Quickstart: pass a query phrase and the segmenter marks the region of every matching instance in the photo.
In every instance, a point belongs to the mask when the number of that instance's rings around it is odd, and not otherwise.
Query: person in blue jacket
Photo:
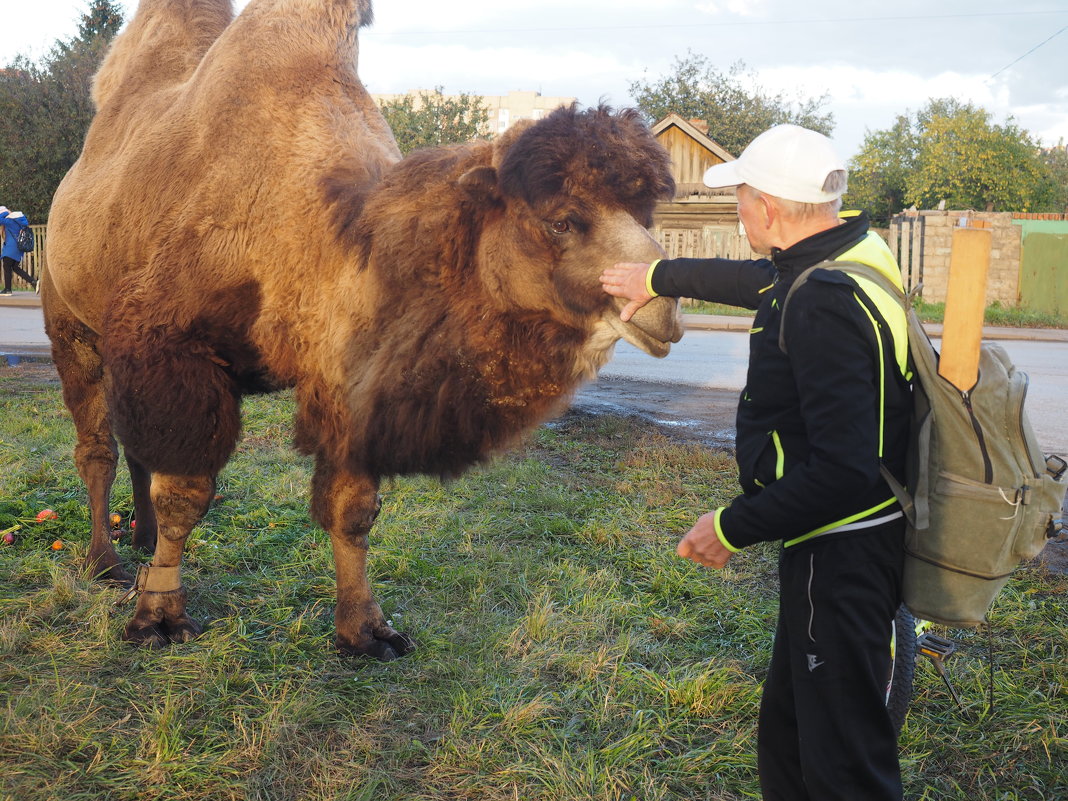
[[[0,295],[7,296],[12,295],[12,286],[13,274],[17,274],[34,287],[35,291],[39,291],[39,285],[37,280],[22,269],[20,265],[24,253],[18,249],[16,242],[19,231],[30,224],[23,213],[18,211],[12,212],[5,206],[0,206],[0,224],[5,228],[5,238],[0,257],[3,273],[3,290]]]
[[[862,214],[839,214],[848,174],[828,138],[798,126],[781,125],[762,133],[733,161],[711,167],[704,176],[709,187],[736,187],[739,216],[753,250],[766,259],[666,259],[650,264],[620,263],[600,276],[606,293],[632,301],[620,313],[625,319],[655,294],[700,299],[755,309],[746,384],[737,411],[736,448],[741,494],[724,506],[701,516],[677,546],[678,555],[718,569],[741,549],[766,540],[781,542],[779,616],[758,719],[758,773],[765,801],[900,801],[902,794],[896,731],[885,707],[892,623],[901,600],[905,520],[893,492],[879,472],[882,463],[902,482],[912,403],[905,316],[897,301],[865,279],[817,267],[783,305],[796,278],[809,268],[835,260],[864,263],[902,283],[893,255]]]

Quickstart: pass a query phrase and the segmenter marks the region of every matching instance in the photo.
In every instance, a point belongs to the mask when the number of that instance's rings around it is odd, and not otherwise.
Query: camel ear
[[[471,199],[476,202],[497,202],[500,198],[500,193],[498,187],[498,178],[496,168],[489,166],[483,166],[470,169],[459,178],[458,184]]]

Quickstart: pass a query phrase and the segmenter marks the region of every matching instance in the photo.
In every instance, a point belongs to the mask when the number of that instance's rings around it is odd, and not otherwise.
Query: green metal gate
[[[1068,234],[1059,234],[1030,232],[1023,240],[1020,279],[1020,307],[1068,317]]]

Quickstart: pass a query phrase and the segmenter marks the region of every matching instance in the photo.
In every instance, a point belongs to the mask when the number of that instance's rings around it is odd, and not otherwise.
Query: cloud
[[[711,16],[717,16],[728,14],[743,17],[762,17],[767,15],[768,9],[768,0],[709,0],[711,1],[697,4],[695,8],[698,12]]]
[[[492,32],[499,29],[522,30],[529,28],[565,28],[577,25],[611,25],[620,23],[622,14],[629,11],[659,12],[684,9],[689,5],[678,0],[558,0],[510,0],[506,4],[496,0],[466,0],[462,3],[444,3],[439,0],[411,0],[403,3],[376,3],[374,28],[385,34],[437,31],[475,30]],[[730,0],[733,4],[745,0]]]
[[[504,94],[511,90],[535,90],[547,95],[577,96],[576,76],[613,75],[620,67],[615,57],[565,46],[553,49],[485,45],[478,47],[448,44],[428,45],[406,45],[393,42],[365,40],[360,58],[360,76],[370,92],[401,92],[440,85],[448,92],[467,92],[479,94]],[[595,103],[598,97],[582,97],[582,103]]]

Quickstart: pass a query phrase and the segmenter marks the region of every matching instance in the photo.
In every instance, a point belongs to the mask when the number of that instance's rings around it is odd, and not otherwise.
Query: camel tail
[[[191,75],[207,51],[233,19],[232,0],[141,0],[136,13],[127,26],[115,39],[94,79],[92,97],[98,112],[110,103],[135,97],[141,93],[183,82]]]

